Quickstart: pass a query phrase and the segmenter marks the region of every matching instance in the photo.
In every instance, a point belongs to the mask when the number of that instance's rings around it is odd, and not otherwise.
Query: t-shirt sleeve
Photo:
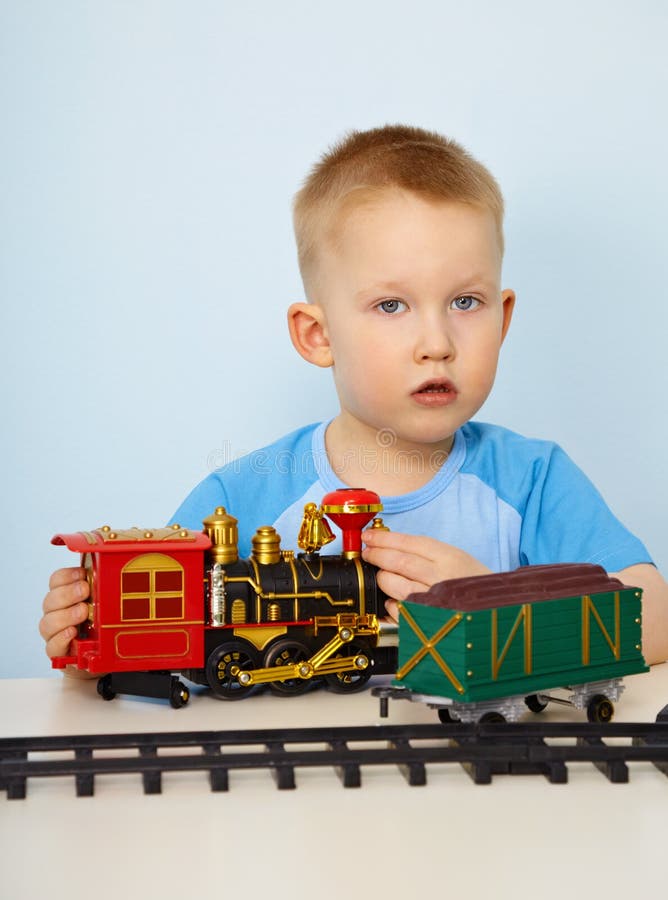
[[[214,473],[208,476],[195,487],[185,499],[176,511],[169,524],[177,523],[183,527],[195,530],[201,530],[203,520],[212,515],[217,506],[228,506],[228,500],[224,486],[220,478]]]
[[[533,485],[526,502],[520,537],[520,560],[523,565],[565,562],[586,562],[600,565],[610,572],[615,572],[634,564],[652,562],[647,549],[613,514],[598,491],[585,475],[558,446],[552,445],[550,452],[544,457],[533,461]]]

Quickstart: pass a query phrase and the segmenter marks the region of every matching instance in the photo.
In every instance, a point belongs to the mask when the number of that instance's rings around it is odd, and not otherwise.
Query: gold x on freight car
[[[527,694],[564,685],[615,679],[646,670],[641,651],[640,591],[611,577],[600,567],[586,564],[524,567],[510,573],[446,581],[400,604],[398,683],[414,691],[472,702],[514,694]]]

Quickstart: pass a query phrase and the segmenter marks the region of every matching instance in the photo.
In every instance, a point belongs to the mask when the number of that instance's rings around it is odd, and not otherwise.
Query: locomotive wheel
[[[105,675],[100,678],[97,683],[97,691],[100,697],[101,697],[106,701],[111,701],[116,697],[116,693],[111,688],[111,675]]]
[[[190,693],[187,687],[180,681],[176,681],[172,686],[169,699],[171,707],[177,710],[187,704],[190,697]]]
[[[438,717],[441,723],[446,724],[454,723],[459,721],[458,719],[454,718],[448,707],[440,707],[437,711]]]
[[[525,697],[525,703],[529,710],[535,713],[540,713],[544,711],[548,705],[547,702],[542,701],[537,694],[532,694]]]
[[[258,668],[258,656],[253,646],[243,641],[231,641],[222,644],[214,649],[207,660],[206,669],[207,682],[217,698],[227,700],[241,700],[256,692],[259,686],[243,687],[231,671],[234,666],[243,671]]]
[[[275,643],[268,649],[264,661],[264,667],[268,668],[298,663],[310,659],[311,654],[307,647],[299,642],[289,639],[284,639]],[[304,679],[297,677],[281,681],[269,682],[270,689],[280,695],[294,695],[303,693],[311,688],[313,684],[313,679]]]
[[[352,693],[363,689],[370,679],[372,672],[372,656],[370,648],[363,642],[353,642],[344,645],[338,653],[332,658],[337,659],[344,657],[353,657],[361,654],[367,657],[369,664],[365,669],[335,673],[325,676],[325,681],[329,690],[336,693]]]
[[[605,723],[610,722],[614,714],[614,708],[613,704],[608,698],[600,694],[592,697],[587,706],[587,717],[589,722],[596,723]]]

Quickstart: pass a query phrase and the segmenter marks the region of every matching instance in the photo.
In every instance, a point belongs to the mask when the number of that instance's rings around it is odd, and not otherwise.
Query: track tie
[[[489,761],[481,760],[466,761],[461,764],[464,769],[471,778],[475,784],[480,785],[490,784],[492,780],[492,766]]]
[[[159,794],[162,790],[162,773],[159,769],[147,769],[142,772],[143,786],[145,794]],[[148,760],[157,759],[157,746],[143,746],[139,748],[139,754],[142,759]]]
[[[426,768],[423,762],[412,760],[404,764],[399,764],[398,768],[401,772],[410,786],[423,786],[427,784]],[[408,738],[398,738],[388,741],[388,746],[400,750],[409,750],[413,749]]]
[[[215,792],[225,792],[229,790],[229,771],[222,763],[223,755],[219,744],[214,744],[204,743],[202,746],[202,752],[207,758],[212,757],[212,764],[209,770],[209,778],[211,790]],[[219,758],[221,762],[221,766],[216,764]]]
[[[279,790],[291,790],[296,788],[294,766],[286,762],[281,762],[280,756],[285,755],[285,747],[283,742],[279,741],[268,742],[266,746],[267,752],[272,756],[271,766],[274,779]]]
[[[94,795],[94,773],[77,773],[75,776],[76,793],[78,797]],[[75,751],[75,759],[78,761],[85,761],[92,760],[93,756],[93,752],[91,748],[77,748]]]
[[[549,745],[541,737],[526,739],[527,761],[524,769],[521,764],[512,769],[512,774],[542,774],[552,784],[564,784],[568,782],[568,770],[564,761],[554,756]]]
[[[596,768],[605,775],[611,783],[627,783],[629,780],[629,772],[628,767],[624,760],[620,758],[616,758],[602,759],[592,758],[591,761]],[[603,748],[607,749],[607,746],[600,737],[581,736],[577,738],[577,746],[581,747],[598,748]]]
[[[11,775],[0,779],[0,790],[6,790],[8,799],[25,799],[26,793],[27,777],[19,775]],[[14,752],[8,752],[3,758],[8,761],[27,762],[28,755],[27,751],[16,751]]]
[[[347,788],[357,788],[361,787],[361,773],[359,764],[352,761],[345,761],[341,766],[335,766],[335,770],[343,786]],[[328,743],[331,750],[346,753],[351,753],[345,740],[335,740]]]

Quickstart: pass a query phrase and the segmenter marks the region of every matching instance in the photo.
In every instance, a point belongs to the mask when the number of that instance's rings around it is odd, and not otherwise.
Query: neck
[[[353,487],[368,487],[385,496],[399,495],[417,490],[432,479],[447,458],[454,442],[454,434],[437,443],[423,444],[402,440],[389,429],[376,430],[341,413],[328,426],[325,436],[325,443],[329,464],[344,484]]]

